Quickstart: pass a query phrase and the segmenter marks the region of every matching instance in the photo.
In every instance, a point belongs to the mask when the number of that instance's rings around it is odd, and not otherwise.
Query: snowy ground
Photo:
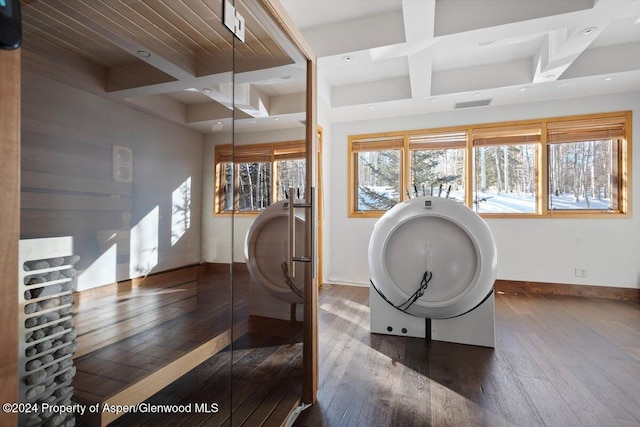
[[[480,192],[478,194],[480,200],[477,211],[480,213],[535,213],[535,199],[533,195],[529,194]],[[596,199],[590,200],[589,207],[583,197],[577,203],[574,194],[566,194],[558,196],[552,196],[550,209],[559,210],[608,210],[610,207],[610,200],[606,199]]]

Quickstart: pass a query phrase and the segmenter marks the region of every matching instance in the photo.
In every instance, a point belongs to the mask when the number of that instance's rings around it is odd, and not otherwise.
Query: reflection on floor
[[[143,401],[155,404],[188,405],[168,413],[145,413],[117,414],[101,410],[98,416],[82,419],[89,425],[183,425],[258,425],[264,422],[280,424],[297,403],[301,393],[301,365],[302,353],[301,324],[294,322],[250,317],[248,311],[248,274],[244,271],[234,272],[233,291],[228,270],[197,268],[198,276],[183,273],[159,284],[150,281],[145,286],[126,292],[81,302],[76,308],[76,318],[80,326],[81,355],[75,360],[78,371],[74,383],[76,400],[87,404],[130,405]],[[231,296],[234,300],[232,327]]]

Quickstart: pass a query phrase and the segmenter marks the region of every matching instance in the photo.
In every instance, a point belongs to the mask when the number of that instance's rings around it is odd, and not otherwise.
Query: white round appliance
[[[482,303],[492,290],[497,272],[497,252],[491,231],[481,217],[465,206],[451,199],[432,197],[420,197],[400,203],[385,213],[376,223],[369,243],[368,256],[372,282],[379,292],[392,304],[413,315],[428,318],[451,318],[467,313]]]
[[[303,284],[302,275],[298,274],[295,278],[291,278],[288,269],[288,240],[289,236],[288,199],[274,203],[265,209],[257,216],[248,230],[245,238],[244,253],[250,275],[254,282],[265,289],[276,298],[291,303],[303,303]],[[296,254],[303,254],[305,249],[304,211],[299,209],[295,213]]]

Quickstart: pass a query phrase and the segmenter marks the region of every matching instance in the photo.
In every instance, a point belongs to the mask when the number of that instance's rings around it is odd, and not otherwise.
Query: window
[[[355,135],[349,137],[349,216],[379,216],[399,202],[413,197],[427,195],[451,198],[465,204],[484,216],[509,217],[549,217],[554,216],[577,217],[629,214],[627,194],[629,190],[631,138],[631,111],[581,116],[414,131],[395,132],[376,135]]]
[[[274,148],[274,162],[276,173],[276,201],[287,199],[289,195],[290,188],[296,188],[295,198],[302,199],[306,198],[305,192],[306,184],[306,159],[304,158],[305,150],[305,145],[300,143],[294,144],[289,144],[279,145]]]
[[[549,209],[553,211],[574,211],[578,210],[612,212],[619,212],[624,204],[621,174],[621,167],[624,163],[620,155],[625,152],[625,116],[604,118],[599,120],[576,120],[564,122],[548,122],[548,199]]]
[[[366,212],[380,212],[388,210],[401,200],[401,187],[402,181],[401,177],[402,151],[403,138],[394,137],[390,138],[382,137],[375,138],[360,138],[350,141],[351,176],[356,178],[352,180],[352,191],[355,196],[350,199],[352,203],[352,211],[361,213]]]
[[[465,199],[465,158],[467,134],[465,130],[455,132],[444,132],[409,135],[410,165],[410,180],[411,184],[410,195],[413,191],[413,196],[428,195],[451,198],[463,203]]]
[[[538,188],[536,178],[536,165],[541,137],[541,123],[536,123],[524,125],[511,125],[496,127],[476,129],[472,130],[473,136],[474,168],[472,201],[474,210],[479,213],[537,213]]]
[[[305,141],[295,141],[275,144],[260,144],[241,146],[222,145],[216,146],[216,181],[217,185],[215,201],[215,213],[256,213],[269,206],[273,203],[288,197],[289,188],[296,188],[296,197],[303,198],[306,181]]]

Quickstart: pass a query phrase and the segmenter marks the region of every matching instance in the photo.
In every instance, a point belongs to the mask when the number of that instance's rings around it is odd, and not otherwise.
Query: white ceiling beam
[[[255,118],[262,117],[266,117],[270,116],[270,99],[258,88],[254,85],[249,83],[234,84],[234,102],[235,108],[244,112]]]
[[[179,91],[194,88],[200,89],[227,82],[231,82],[234,76],[232,72],[225,72],[219,74],[197,77],[163,83],[151,84],[144,86],[131,87],[126,89],[110,91],[109,96],[120,98],[132,98]]]
[[[550,31],[545,38],[538,53],[532,60],[532,65],[534,70],[532,84],[540,83],[557,80],[571,65],[589,46],[606,25],[602,23],[597,27],[570,29],[565,29]]]
[[[435,0],[402,0],[402,7],[406,39],[409,46],[416,47],[414,53],[408,53],[408,66],[412,97],[415,98],[425,98],[431,96],[431,76],[432,72],[433,56],[427,47],[422,45],[426,43],[430,44],[434,41]]]
[[[159,82],[155,84],[139,85],[128,85],[131,86],[120,90],[111,90],[108,95],[120,98],[132,98],[179,91],[194,88],[198,89],[211,88],[217,85],[229,83],[233,81],[240,83],[271,83],[281,82],[291,77],[299,76],[301,73],[306,77],[306,71],[298,65],[288,65],[286,66],[276,67],[260,70],[241,73],[224,72],[216,74],[188,78],[166,82]]]
[[[411,88],[411,93],[413,98],[426,98],[431,96],[432,66],[433,65],[432,56],[427,48],[420,52],[409,56],[408,59],[409,73]]]

